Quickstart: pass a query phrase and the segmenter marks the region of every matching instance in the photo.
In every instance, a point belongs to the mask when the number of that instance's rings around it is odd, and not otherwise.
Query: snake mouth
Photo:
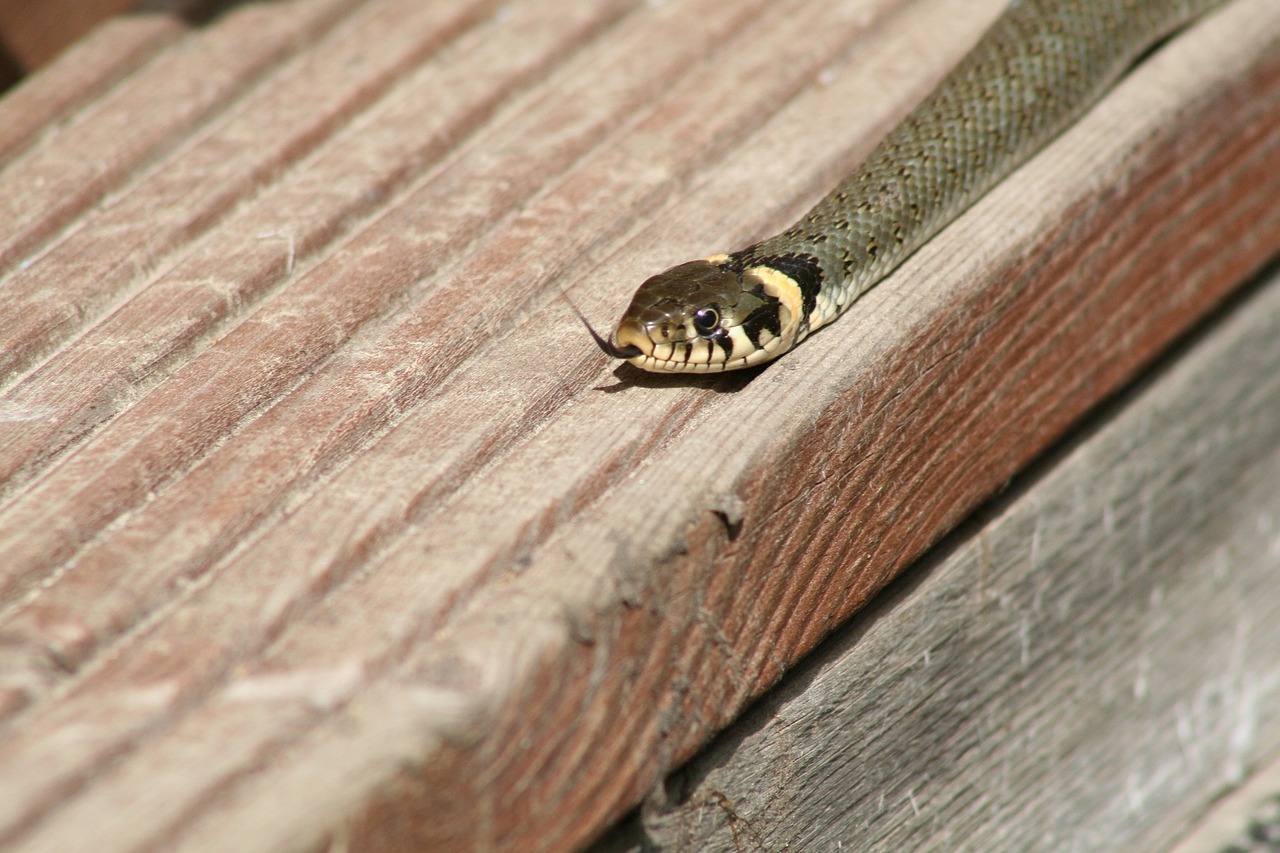
[[[600,350],[610,357],[626,361],[645,370],[660,373],[716,373],[749,367],[774,356],[777,339],[745,356],[727,361],[719,361],[709,358],[705,361],[682,361],[669,357],[661,357],[658,352],[663,349],[672,350],[673,344],[656,345],[635,320],[624,317],[615,335],[616,343],[598,333],[584,316],[574,307],[575,312]]]
[[[774,357],[783,339],[776,338],[762,345],[752,344],[752,348],[744,355],[732,356],[732,345],[717,344],[707,339],[680,340],[659,344],[633,319],[623,318],[615,334],[616,345],[611,345],[612,350],[632,353],[624,357],[633,365],[648,372],[671,374],[706,374],[719,373],[747,368]],[[746,338],[739,330],[732,333]]]
[[[623,317],[614,335],[615,344],[591,330],[592,335],[602,350],[611,356],[627,361],[643,370],[660,373],[694,373],[717,372],[728,368],[722,363],[711,361],[689,363],[675,359],[672,355],[675,346],[693,346],[686,342],[656,344],[641,323],[630,317]]]

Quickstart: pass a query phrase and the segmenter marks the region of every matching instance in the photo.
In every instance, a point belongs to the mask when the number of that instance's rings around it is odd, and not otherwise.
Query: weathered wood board
[[[37,143],[64,120],[110,89],[184,35],[188,28],[183,12],[194,4],[174,0],[172,12],[125,15],[108,19],[76,42],[73,54],[27,77],[19,87],[3,92],[4,123],[0,123],[0,164],[6,163],[28,147]],[[14,72],[20,76],[31,69],[22,67],[18,58],[13,58]]]
[[[1095,419],[1088,431],[1018,480],[1011,491],[902,577],[699,756],[675,774],[637,817],[596,850],[642,849],[644,839],[664,850],[1169,850],[1220,794],[1280,755],[1280,346],[1280,273],[1280,269]],[[1216,847],[1189,840],[1183,852],[1219,850],[1232,837],[1218,833]],[[1280,778],[1272,771],[1267,795],[1280,795]],[[1248,821],[1233,815],[1235,837],[1243,837]]]
[[[763,373],[685,381],[614,372],[584,335],[560,293],[606,323],[648,273],[776,230],[804,210],[929,88],[999,10],[1000,0],[687,0],[658,4],[633,0],[278,1],[235,5],[198,27],[139,15],[93,35],[0,100],[0,729],[0,844],[15,849],[183,850],[568,848],[593,839],[894,577],[1280,251],[1280,8],[1270,0],[1235,0],[1156,52],[1073,129],[924,249],[839,323]]]

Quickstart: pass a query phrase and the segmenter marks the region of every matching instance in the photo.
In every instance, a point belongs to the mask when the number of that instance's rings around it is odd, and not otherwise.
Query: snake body
[[[1151,47],[1221,0],[1014,0],[940,85],[880,142],[864,162],[790,229],[739,251],[681,264],[643,282],[618,324],[612,342],[591,332],[605,353],[655,372],[716,372],[752,366],[777,357],[832,320],[979,197],[1069,125]]]

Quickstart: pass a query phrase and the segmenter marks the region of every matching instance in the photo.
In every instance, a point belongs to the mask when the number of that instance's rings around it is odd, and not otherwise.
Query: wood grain
[[[188,26],[184,17],[200,4],[184,0],[148,4],[146,11],[107,19],[76,41],[73,58],[43,68],[39,74],[22,77],[21,84],[4,93],[4,112],[6,120],[0,127],[0,165],[16,156],[95,98],[117,85],[123,77],[135,71],[185,32]],[[20,5],[29,9],[31,3],[8,3],[11,10]],[[20,60],[12,59],[21,72]]]
[[[833,636],[767,698],[665,783],[665,793],[596,850],[730,850],[919,850],[1169,850],[1216,800],[1280,752],[1280,494],[1280,269],[1273,267],[1267,278],[1097,418],[1090,430],[1018,480],[1009,497],[988,508]],[[1215,845],[1187,838],[1182,850],[1221,850],[1246,832],[1248,819],[1237,814]],[[1255,805],[1280,790],[1274,767],[1251,798]]]
[[[69,95],[58,133],[26,135],[0,170],[0,202],[13,226],[0,242],[0,787],[0,843],[19,850],[83,847],[87,827],[98,849],[308,849],[327,842],[361,849],[572,848],[596,836],[871,596],[1280,250],[1280,13],[1266,0],[1237,0],[1157,53],[1072,131],[922,251],[840,323],[759,375],[688,381],[611,374],[563,301],[564,290],[593,318],[610,318],[648,272],[776,230],[813,201],[928,89],[999,10],[992,2],[854,0],[525,3],[296,0],[239,6],[187,33],[169,33],[140,67],[83,99]]]

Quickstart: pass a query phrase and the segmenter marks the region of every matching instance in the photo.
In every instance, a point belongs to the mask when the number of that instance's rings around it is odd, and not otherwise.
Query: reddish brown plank
[[[137,73],[124,77],[116,85],[69,116],[60,124],[58,144],[34,147],[10,162],[0,176],[0,215],[7,227],[0,239],[0,272],[34,263],[37,251],[132,177],[135,172],[196,131],[200,124],[219,112],[270,69],[321,35],[343,13],[344,0],[280,0],[266,6],[251,4],[233,7],[218,19],[219,25],[191,32],[181,44],[158,55]],[[4,305],[6,316],[15,310],[13,305]]]
[[[496,95],[432,78],[427,84],[464,94],[457,104],[438,103],[440,124],[426,124],[427,134],[408,134],[397,124],[394,148],[382,136],[369,140],[349,124],[352,116],[375,101],[396,78],[492,11],[472,0],[447,3],[383,3],[359,10],[308,52],[144,174],[102,210],[85,213],[82,226],[9,279],[0,306],[11,309],[14,320],[0,335],[0,372],[11,377],[87,326],[94,326],[82,342],[12,388],[8,399],[56,415],[30,424],[21,440],[0,453],[0,473],[8,490],[24,482],[18,466],[39,464],[126,402],[112,399],[111,384],[141,386],[168,361],[188,354],[200,335],[210,336],[232,307],[251,302],[283,282],[317,250],[342,234],[345,223],[372,210],[383,195],[397,191],[423,158],[442,151],[491,111]],[[282,185],[206,244],[199,239],[299,160],[325,144],[349,158],[347,164],[332,163],[334,181],[317,188],[311,175],[284,175]],[[532,71],[513,55],[495,79],[480,77],[474,84],[509,93]],[[150,325],[149,345],[141,348],[135,330]],[[567,38],[576,31],[583,16],[563,21]],[[269,138],[249,147],[263,125],[273,128]],[[138,271],[158,268],[166,272],[158,283]],[[375,59],[365,59],[371,41],[382,45]],[[534,45],[526,62],[547,62]],[[360,169],[372,154],[379,171]],[[189,257],[194,249],[208,266],[203,269]],[[304,208],[323,212],[310,218],[298,216]],[[364,73],[354,79],[349,70],[357,63]]]
[[[184,0],[175,0],[167,4],[153,3],[147,10],[106,20],[76,43],[74,57],[25,78],[11,90],[4,92],[4,122],[0,122],[0,165],[14,157],[74,112],[113,86],[183,34],[188,29],[184,16],[200,4]]]
[[[320,358],[322,337],[333,337],[328,346],[338,346],[334,320],[346,313],[348,324],[359,324],[414,281],[402,271],[370,267],[369,256],[381,254],[398,262],[410,256],[408,250],[390,251],[385,246],[410,239],[422,270],[429,271],[447,260],[451,244],[464,247],[477,229],[500,214],[504,206],[520,202],[513,164],[520,162],[527,192],[536,191],[556,164],[570,165],[581,150],[556,138],[566,127],[564,114],[546,115],[541,95],[527,112],[515,117],[499,138],[478,149],[475,164],[458,161],[404,202],[422,211],[418,220],[434,226],[426,241],[405,228],[415,215],[406,212],[369,230],[356,250],[333,259],[218,343],[223,350],[234,345],[244,358],[232,359],[234,372],[274,351],[280,360],[263,365],[264,378],[275,372],[277,382],[296,381],[297,372],[309,371],[311,362],[300,362],[293,372],[280,369],[286,358]],[[229,464],[242,473],[282,460],[292,468],[330,443],[340,459],[354,450],[348,442],[368,439],[368,432],[385,430],[384,422],[432,382],[439,382],[452,366],[484,343],[484,336],[455,331],[443,335],[432,328],[442,320],[495,319],[496,313],[520,310],[519,301],[500,304],[493,293],[476,292],[481,302],[471,313],[450,305],[459,296],[455,287],[442,294],[428,291],[429,301],[406,317],[392,317],[377,350],[351,363],[344,358],[322,373],[318,382],[242,438],[254,451],[223,455],[217,465]],[[121,445],[109,440],[81,453],[37,485],[33,498],[14,505],[8,525],[33,532],[16,545],[4,578],[15,591],[37,580],[99,528],[92,526],[73,531],[57,524],[58,518],[76,518],[97,526],[146,501],[146,490],[160,481],[130,483],[135,464],[144,457],[159,477],[202,449],[190,443],[204,429],[215,441],[227,424],[209,421],[210,397],[193,389],[221,387],[238,399],[247,385],[266,395],[274,388],[261,380],[226,382],[227,359],[223,354],[192,364],[178,381],[157,389],[158,399],[144,401],[111,428],[134,437],[150,433],[155,439],[123,458],[124,470],[108,470]],[[657,130],[665,131],[666,116],[658,116],[658,129],[636,137],[626,151],[612,151],[586,166],[568,188],[540,203],[548,210],[569,208],[579,187],[591,187],[596,199],[593,209],[616,202],[620,190],[639,198],[652,187],[644,163],[625,165],[640,148],[656,153]],[[594,91],[595,110],[585,115],[576,133],[585,143],[652,94],[649,82],[635,82],[623,63],[617,63],[613,86],[606,88],[571,68],[566,76],[580,80],[579,105]],[[11,400],[47,400],[51,390],[72,397],[67,411],[95,402],[101,391],[83,381],[100,372],[103,384],[115,379],[114,365],[87,368],[72,349],[62,378],[41,373],[9,395]],[[680,17],[655,25],[682,27],[684,41],[639,29],[619,33],[629,50],[654,60],[652,41],[663,40],[673,44],[668,69],[677,74],[699,48]],[[194,486],[185,499],[242,512],[249,507],[243,477],[219,470],[217,485]],[[746,102],[711,125],[687,105],[707,93],[704,79],[690,79],[676,95],[687,126],[709,136],[751,113],[755,105]],[[503,259],[506,274],[514,278],[550,251],[525,240],[561,240],[559,232],[538,237],[527,219],[508,225],[521,230],[522,255]],[[13,443],[9,456],[16,466],[44,456],[39,445],[59,424],[48,417],[13,435],[30,443]],[[501,189],[487,208],[450,211],[450,198],[483,198],[471,188],[496,186]],[[702,16],[707,42],[720,37],[719,29],[741,20],[742,11],[725,12],[722,17]],[[490,264],[497,255],[486,247],[518,242],[505,233],[474,252],[478,264]],[[809,76],[800,68],[767,97],[782,98]],[[280,497],[275,493],[288,479],[266,479],[263,510],[268,512]],[[258,250],[275,274],[280,269],[283,248],[278,243]],[[432,345],[440,349],[417,353],[418,372],[403,365],[406,351]],[[282,336],[305,302],[316,303],[317,310]],[[119,336],[120,360],[137,358],[127,334]],[[396,383],[362,389],[365,377],[386,374]],[[298,454],[280,454],[281,441],[305,441]],[[255,402],[242,399],[235,410],[230,401],[221,407],[231,418]],[[529,139],[548,139],[546,154],[539,160]],[[619,52],[615,44],[593,48],[593,57]],[[719,71],[717,78],[726,88],[735,84],[735,75]],[[158,313],[145,302],[134,323]],[[506,148],[511,159],[493,163],[493,152]],[[181,515],[214,518],[185,505]],[[220,523],[211,523],[209,535],[226,535]],[[191,311],[181,304],[169,312],[183,318]],[[312,428],[297,430],[297,417],[310,419]],[[185,417],[187,426],[174,432],[175,417]],[[253,228],[237,228],[234,238],[242,240]],[[113,553],[104,562],[119,567],[123,562]],[[488,275],[492,271],[463,271],[457,276]],[[486,439],[482,432],[470,439],[473,448]],[[768,61],[744,53],[744,62]],[[814,22],[799,17],[796,30]],[[368,402],[357,402],[355,392],[370,396]],[[221,498],[230,488],[240,500]],[[552,31],[564,32],[565,24],[557,21]],[[355,413],[366,410],[366,424]],[[306,468],[290,476],[306,476]]]

